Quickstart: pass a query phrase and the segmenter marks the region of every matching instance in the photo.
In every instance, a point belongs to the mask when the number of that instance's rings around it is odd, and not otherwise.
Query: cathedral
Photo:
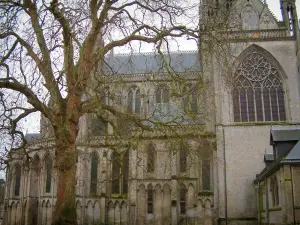
[[[299,28],[295,0],[280,0],[283,21],[278,21],[263,0],[202,0],[200,4],[199,50],[187,52],[169,52],[162,56],[154,53],[126,54],[110,54],[105,58],[105,62],[93,76],[94,84],[99,83],[101,91],[100,102],[124,112],[124,118],[120,117],[113,127],[110,122],[111,115],[85,115],[81,120],[77,143],[78,152],[77,165],[76,207],[78,224],[170,225],[255,224],[288,224],[300,220],[300,194],[300,144],[296,144],[300,138],[300,77]],[[32,160],[28,167],[17,157],[9,163],[6,181],[3,221],[4,225],[51,225],[56,201],[56,187],[54,141],[51,137],[51,129],[42,117],[40,134],[27,134],[27,150]],[[282,146],[289,149],[285,154],[277,153]],[[125,114],[135,115],[136,120],[128,119]],[[280,165],[285,166],[281,174]]]

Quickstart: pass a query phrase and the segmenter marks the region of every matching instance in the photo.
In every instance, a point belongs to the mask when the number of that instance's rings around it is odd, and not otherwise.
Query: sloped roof
[[[105,74],[113,74],[117,75],[128,74],[154,73],[162,72],[166,72],[166,71],[163,59],[161,55],[153,53],[142,53],[138,54],[122,54],[110,55],[105,58],[104,71]],[[199,55],[197,51],[191,51],[189,52],[170,52],[169,54],[165,54],[164,57],[172,72],[196,72],[203,71],[200,64]]]
[[[32,141],[40,139],[41,137],[40,133],[27,133],[25,136],[25,140],[28,141]]]
[[[262,179],[269,174],[272,174],[274,170],[275,171],[283,164],[292,164],[297,163],[295,164],[300,164],[300,129],[283,129],[279,130],[271,130],[271,145],[273,142],[280,141],[298,141],[295,146],[291,149],[287,155],[283,156],[280,160],[272,162],[274,163],[270,166],[265,167],[262,171],[257,177],[255,181],[261,180]],[[264,157],[265,162],[267,159],[271,161],[272,155],[274,158],[273,154],[265,154]]]
[[[271,130],[270,141],[272,145],[272,142],[281,141],[292,141],[299,140],[300,138],[300,129],[280,129],[276,130]]]
[[[297,142],[297,143],[288,154],[288,155],[281,160],[283,162],[292,162],[299,161],[300,163],[300,141]]]
[[[274,161],[274,157],[273,153],[266,153],[264,156],[264,161],[271,162],[269,161]]]

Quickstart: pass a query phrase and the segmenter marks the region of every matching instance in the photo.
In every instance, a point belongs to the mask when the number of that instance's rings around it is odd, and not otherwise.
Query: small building
[[[264,159],[265,167],[255,180],[257,190],[258,206],[258,217],[260,224],[292,224],[293,222],[300,221],[300,129],[280,129],[276,130],[271,130],[270,135],[270,143],[273,147],[273,154],[265,154]]]

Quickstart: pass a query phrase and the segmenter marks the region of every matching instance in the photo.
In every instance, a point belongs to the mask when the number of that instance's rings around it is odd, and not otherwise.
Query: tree
[[[190,23],[192,19],[188,13],[198,8],[196,4],[188,1],[150,0],[125,1],[117,0],[63,1],[55,0],[50,1],[26,0],[0,0],[1,49],[0,62],[1,69],[0,78],[0,94],[2,111],[1,117],[2,121],[1,132],[9,132],[12,138],[11,147],[16,150],[24,149],[26,141],[19,125],[26,117],[36,112],[40,112],[49,122],[55,138],[56,169],[58,173],[57,199],[55,213],[54,224],[76,224],[75,190],[76,158],[76,138],[78,134],[79,119],[86,113],[96,113],[101,116],[105,112],[111,113],[118,117],[124,117],[124,114],[104,103],[99,103],[97,95],[90,95],[91,91],[90,83],[94,72],[98,71],[98,67],[105,65],[105,55],[116,48],[142,42],[153,44],[161,54],[161,45],[168,37],[175,38],[186,35],[194,38],[198,38],[197,25]],[[144,128],[137,118],[132,118],[140,127]],[[187,26],[183,25],[181,21],[184,21]],[[128,113],[125,118],[131,117]]]

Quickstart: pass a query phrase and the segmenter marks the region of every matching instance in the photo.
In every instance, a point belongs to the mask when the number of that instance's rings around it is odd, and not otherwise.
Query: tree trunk
[[[57,192],[57,198],[54,217],[53,225],[77,225],[76,208],[76,154],[77,156],[76,150],[76,146],[75,142],[72,144],[65,143],[58,141],[57,142],[58,145],[56,151],[56,166],[58,175]]]

